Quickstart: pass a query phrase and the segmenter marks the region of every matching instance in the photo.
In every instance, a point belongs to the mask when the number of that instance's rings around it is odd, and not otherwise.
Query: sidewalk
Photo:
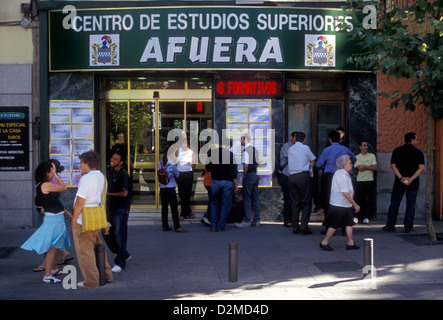
[[[332,252],[323,251],[318,246],[323,236],[319,233],[323,228],[318,220],[311,223],[312,235],[295,235],[280,223],[264,223],[256,228],[238,229],[231,225],[228,232],[209,232],[207,227],[199,223],[182,224],[189,233],[163,232],[159,224],[148,225],[138,220],[130,222],[128,248],[132,256],[123,272],[114,274],[114,281],[95,290],[66,290],[61,284],[49,285],[42,282],[43,272],[32,271],[43,259],[37,254],[18,248],[7,257],[0,259],[0,300],[28,299],[111,300],[115,299],[124,300],[146,299],[151,300],[298,300],[372,299],[377,300],[404,299],[443,299],[443,253],[442,239],[435,245],[422,245],[426,238],[420,239],[420,234],[426,234],[426,227],[422,221],[417,221],[413,233],[405,235],[399,225],[394,233],[381,231],[384,221],[374,221],[367,225],[360,224],[354,227],[354,239],[361,246],[360,250],[345,251],[346,238],[338,230],[331,243],[337,249]],[[374,242],[374,265],[377,277],[372,282],[362,277],[363,259],[363,238],[372,238]],[[20,246],[36,229],[22,230],[0,230],[0,248],[13,248]],[[238,282],[229,282],[228,255],[230,242],[238,244]],[[433,221],[437,233],[443,233],[443,221]],[[108,253],[108,259],[112,267],[114,255]],[[71,264],[78,268],[76,257]],[[75,251],[72,246],[69,251],[75,257]],[[413,237],[415,244],[404,237]],[[82,280],[80,271],[78,281]]]

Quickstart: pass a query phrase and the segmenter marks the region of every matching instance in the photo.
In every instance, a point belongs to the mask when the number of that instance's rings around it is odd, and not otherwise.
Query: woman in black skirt
[[[328,228],[325,236],[323,240],[320,244],[320,248],[329,251],[333,251],[334,249],[329,243],[337,228],[345,227],[347,239],[346,250],[359,249],[358,245],[354,243],[352,226],[354,225],[352,207],[355,207],[355,213],[359,213],[360,207],[353,199],[354,192],[351,178],[348,173],[352,170],[353,165],[348,155],[343,155],[338,158],[336,162],[337,166],[337,170],[334,174],[331,188],[330,205],[329,210],[324,222],[325,226]]]

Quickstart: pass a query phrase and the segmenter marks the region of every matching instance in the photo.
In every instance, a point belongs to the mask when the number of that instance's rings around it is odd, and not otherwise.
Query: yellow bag
[[[106,195],[107,183],[105,178],[102,200],[102,204],[98,206],[92,207],[83,207],[82,214],[82,233],[89,231],[94,231],[102,229],[105,229],[105,234],[108,234],[109,228],[106,213]]]

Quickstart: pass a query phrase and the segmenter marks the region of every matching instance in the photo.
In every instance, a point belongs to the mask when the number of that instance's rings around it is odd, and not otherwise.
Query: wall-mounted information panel
[[[67,186],[74,187],[78,185],[78,175],[81,173],[80,168],[80,161],[78,156],[84,152],[94,149],[94,130],[93,101],[61,100],[50,100],[50,158],[59,160],[61,164],[65,169],[60,175]]]

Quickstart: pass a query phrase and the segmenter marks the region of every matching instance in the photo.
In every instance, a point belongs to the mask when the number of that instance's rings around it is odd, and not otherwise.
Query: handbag
[[[82,233],[89,231],[94,231],[102,229],[105,229],[105,234],[108,234],[109,230],[109,227],[106,214],[106,195],[107,183],[105,178],[104,183],[102,201],[101,205],[92,207],[83,207],[82,214]]]

